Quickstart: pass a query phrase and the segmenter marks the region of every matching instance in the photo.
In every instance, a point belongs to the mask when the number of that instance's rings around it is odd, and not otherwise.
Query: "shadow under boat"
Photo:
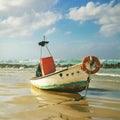
[[[52,90],[48,90],[50,91],[46,90],[40,89],[33,86],[31,86],[31,93],[35,96],[40,96],[42,98],[43,97],[47,99],[50,99],[48,98],[53,99],[54,97],[54,99],[58,98],[56,99],[60,98],[61,99],[62,98],[69,99],[69,101],[78,101],[82,99],[86,99],[84,98],[83,97],[83,96],[76,92],[77,93],[73,92],[75,93],[67,92],[60,92]]]
[[[39,102],[39,107],[42,109],[44,106],[44,109],[51,110],[50,112],[53,112],[54,110],[54,116],[56,115],[60,117],[61,118],[67,119],[70,120],[76,119],[74,120],[81,119],[86,119],[91,120],[91,116],[89,107],[87,99],[79,99],[83,96],[79,95],[81,94],[75,93],[59,92],[43,90],[33,87],[31,87],[31,92],[36,98]],[[74,114],[69,114],[72,113]]]

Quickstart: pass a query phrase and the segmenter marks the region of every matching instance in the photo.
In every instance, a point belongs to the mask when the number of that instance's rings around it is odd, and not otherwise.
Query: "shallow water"
[[[107,83],[103,81],[106,79],[102,76],[102,81],[100,81],[101,77],[95,75],[91,78],[96,80],[91,81],[90,89],[88,91],[86,99],[83,99],[79,100],[82,94],[83,96],[85,92],[74,94],[76,93],[69,93],[59,92],[47,91],[39,90],[33,87],[31,87],[30,82],[30,78],[35,75],[34,74],[34,69],[0,69],[0,120],[119,120],[120,118],[119,111],[120,113],[120,96],[119,89],[115,86],[120,84],[117,83],[119,82],[108,82],[111,84],[104,84]],[[109,88],[111,87],[113,83],[115,84],[112,89]],[[104,89],[104,87],[108,86],[108,88]]]

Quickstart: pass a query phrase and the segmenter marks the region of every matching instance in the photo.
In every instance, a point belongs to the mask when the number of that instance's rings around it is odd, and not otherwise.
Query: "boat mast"
[[[50,51],[47,46],[47,44],[50,42],[45,40],[45,34],[43,37],[43,41],[42,41],[37,44],[41,46],[40,55],[40,59],[42,56],[42,47],[44,47],[45,46],[51,57],[52,55]]]

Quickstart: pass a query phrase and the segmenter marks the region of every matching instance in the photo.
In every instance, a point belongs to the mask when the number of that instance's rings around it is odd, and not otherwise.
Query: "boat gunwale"
[[[38,80],[44,78],[49,77],[56,74],[66,71],[70,69],[79,65],[81,66],[81,62],[80,64],[77,64],[70,67],[68,67],[62,70],[56,71],[52,73],[48,74],[44,76],[36,77],[32,77],[31,80]]]
[[[44,78],[57,74],[67,70],[69,69],[67,68],[65,69],[51,73],[44,76],[36,77],[32,77],[31,80],[35,80]]]

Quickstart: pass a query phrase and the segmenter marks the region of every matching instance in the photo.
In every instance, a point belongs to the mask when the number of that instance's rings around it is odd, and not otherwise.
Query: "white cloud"
[[[45,34],[45,35],[49,35],[54,33],[56,30],[56,28],[54,28],[47,30],[47,32]]]
[[[5,19],[1,21],[0,22],[0,33],[3,35],[8,35],[12,37],[17,36],[26,36],[30,35],[35,31],[42,28],[47,27],[53,24],[60,19],[61,19],[61,15],[53,13],[53,12],[48,11],[48,12],[41,13],[37,13],[33,12],[32,14],[24,14],[23,16],[19,17],[15,17],[11,16],[6,19]]]
[[[56,4],[58,0],[16,0],[0,0],[0,35],[3,35],[12,37],[19,36],[28,36],[32,34],[37,30],[41,29],[45,27],[48,27],[54,24],[63,17],[58,13],[53,12],[47,10],[50,8],[55,4]]]
[[[27,12],[31,12],[32,10],[39,11],[45,10],[50,8],[58,2],[58,0],[0,0],[0,15],[4,15],[4,14],[6,15],[11,13],[13,16],[13,14],[19,14],[25,12],[23,11]],[[10,12],[14,12],[12,13]]]
[[[120,26],[120,3],[119,3],[115,5],[113,5],[114,1],[114,0],[112,1],[111,2],[107,4],[108,3],[104,4],[100,4],[96,3],[96,4],[92,2],[87,3],[87,5],[79,8],[74,8],[70,9],[70,11],[68,15],[68,18],[74,20],[74,21],[78,21],[82,24],[84,22],[88,20],[94,20],[94,23],[101,25],[101,27],[99,31],[99,32],[105,36],[110,36],[114,35],[118,33],[120,33],[120,27],[117,26]]]

